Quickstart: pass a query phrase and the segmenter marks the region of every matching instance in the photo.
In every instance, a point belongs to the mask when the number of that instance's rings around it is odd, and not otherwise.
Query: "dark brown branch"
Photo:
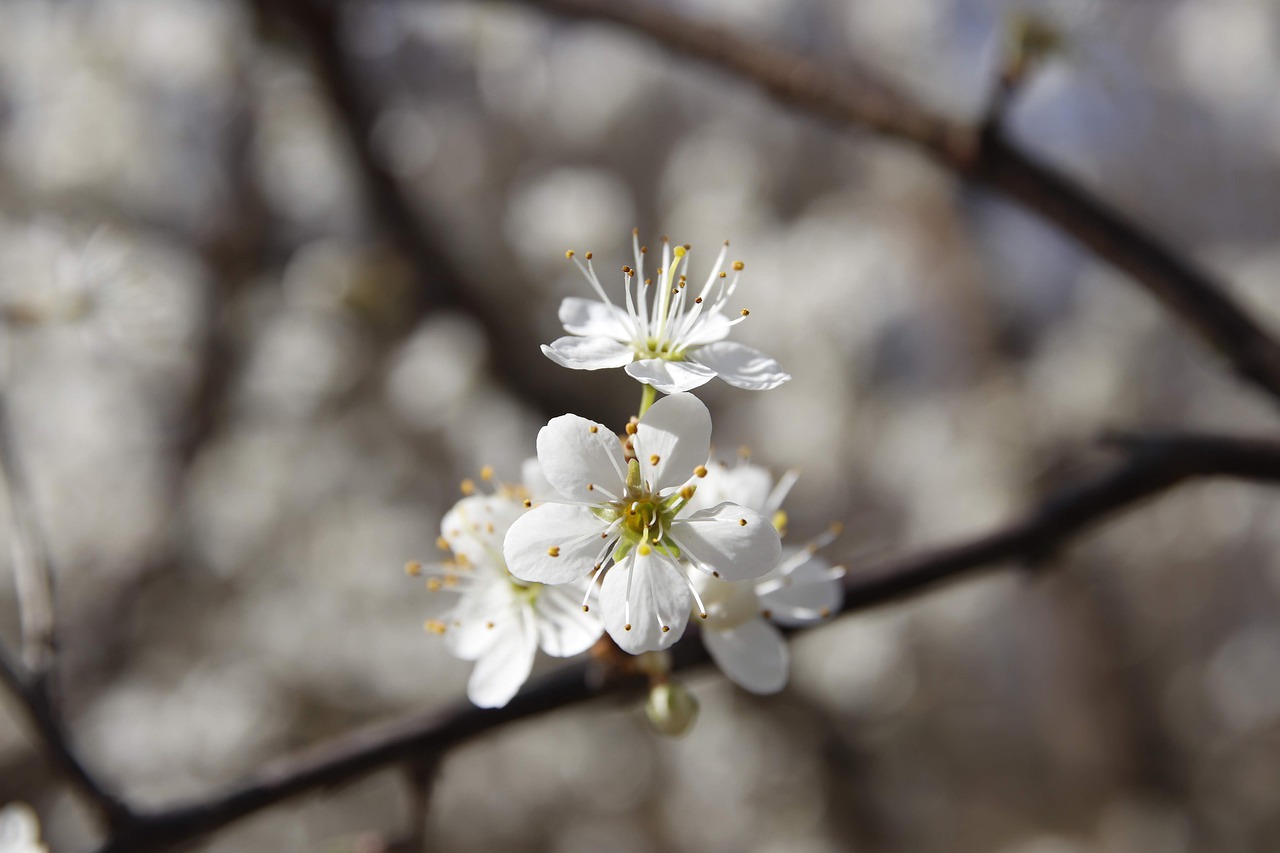
[[[374,86],[362,79],[361,70],[343,46],[339,4],[315,0],[254,0],[254,4],[266,19],[299,37],[321,86],[345,132],[361,176],[368,203],[377,224],[414,269],[416,289],[409,312],[414,318],[439,309],[454,309],[480,324],[490,342],[518,340],[526,321],[519,310],[492,298],[462,269],[437,235],[439,231],[384,162],[374,144],[374,132],[382,106]],[[491,366],[512,392],[537,411],[550,415],[587,409],[596,401],[593,396],[547,381],[543,363],[514,347],[490,347]]]
[[[17,701],[16,705],[38,738],[43,749],[49,759],[58,769],[95,808],[104,822],[113,832],[134,822],[125,805],[98,783],[80,761],[70,745],[70,740],[58,714],[50,704],[46,691],[36,689],[31,680],[4,652],[0,650],[0,680]]]
[[[1118,438],[1109,436],[1106,441],[1124,444],[1130,453],[1122,463],[1100,477],[1057,493],[1020,521],[994,533],[958,545],[852,572],[846,582],[845,610],[855,610],[909,594],[969,570],[1015,560],[1030,564],[1039,562],[1070,539],[1113,514],[1193,478],[1229,477],[1253,482],[1280,483],[1280,441],[1230,438],[1202,435],[1174,434],[1157,436]]]
[[[1227,288],[1201,268],[1135,222],[1060,173],[1037,162],[1000,134],[996,125],[972,129],[925,108],[865,72],[844,73],[787,50],[737,36],[722,28],[687,20],[663,7],[612,0],[505,0],[571,18],[607,21],[648,37],[671,51],[702,61],[754,83],[786,105],[912,145],[945,168],[1022,205],[1131,277],[1224,357],[1240,375],[1280,400],[1280,344],[1229,295]]]
[[[1050,497],[1029,515],[996,532],[959,545],[849,573],[843,612],[852,612],[894,600],[970,571],[1012,561],[1037,562],[1078,534],[1117,512],[1193,478],[1229,477],[1255,482],[1280,483],[1280,441],[1191,435],[1109,438],[1126,449],[1125,458],[1103,475]],[[438,756],[454,746],[502,725],[639,686],[633,679],[602,682],[591,663],[568,666],[534,682],[502,710],[482,710],[466,705],[352,733],[267,766],[234,788],[197,803],[141,817],[98,852],[107,853],[152,849],[188,840],[292,796],[345,783],[380,768],[417,758]],[[675,665],[682,670],[708,661],[701,645],[687,638],[674,648]]]
[[[100,853],[133,853],[179,843],[215,829],[287,798],[318,789],[342,785],[382,767],[422,756],[439,756],[456,745],[498,727],[579,702],[617,692],[636,683],[628,681],[601,682],[590,663],[578,663],[545,676],[529,686],[503,709],[483,710],[465,704],[398,722],[360,730],[268,765],[237,787],[194,804],[151,815],[141,815],[133,825],[101,847]]]

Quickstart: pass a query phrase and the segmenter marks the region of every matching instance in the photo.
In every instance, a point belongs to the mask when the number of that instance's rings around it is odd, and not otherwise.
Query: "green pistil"
[[[526,584],[517,581],[509,575],[508,580],[517,597],[522,600],[528,605],[532,606],[536,603],[543,585],[536,583],[530,583]]]

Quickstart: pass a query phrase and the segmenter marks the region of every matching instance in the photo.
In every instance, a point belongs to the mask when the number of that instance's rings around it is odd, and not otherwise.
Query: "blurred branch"
[[[973,570],[1015,560],[1028,564],[1041,561],[1070,539],[1113,514],[1193,478],[1223,477],[1280,485],[1280,441],[1190,434],[1114,435],[1105,439],[1125,450],[1125,458],[1102,475],[1051,496],[1027,516],[995,532],[966,543],[896,560],[878,567],[850,571],[842,613],[851,613],[896,599]],[[596,665],[587,662],[563,668],[529,684],[505,709],[485,710],[466,705],[418,716],[399,723],[358,730],[264,767],[238,786],[194,804],[136,817],[98,852],[117,853],[158,848],[186,841],[288,798],[317,789],[342,785],[382,767],[405,761],[437,760],[450,748],[496,728],[550,711],[640,686],[643,681],[633,678],[602,679]],[[672,650],[677,669],[686,669],[709,661],[703,646],[688,636]]]
[[[13,525],[10,547],[13,562],[22,638],[22,661],[30,674],[29,687],[52,701],[51,677],[56,651],[53,575],[14,441],[6,388],[0,387],[0,475],[3,479]]]
[[[1102,439],[1127,451],[1125,459],[1101,476],[1058,492],[1021,520],[1002,529],[966,543],[892,561],[876,567],[851,571],[846,580],[845,610],[856,610],[908,594],[972,569],[1017,560],[1029,565],[1039,564],[1070,539],[1122,509],[1126,509],[1192,478],[1228,477],[1259,483],[1280,483],[1280,441],[1191,434],[1122,435],[1108,434]]]
[[[490,364],[514,395],[544,415],[588,408],[593,400],[582,393],[543,380],[539,370],[544,364],[501,342],[517,339],[525,323],[521,314],[504,308],[499,301],[488,297],[460,267],[438,239],[425,214],[416,209],[415,201],[387,167],[374,146],[374,130],[382,107],[372,86],[362,85],[360,70],[343,46],[340,4],[314,0],[252,0],[254,6],[269,20],[281,22],[303,39],[319,80],[345,130],[360,171],[373,214],[412,265],[418,281],[417,304],[411,308],[420,315],[436,309],[455,309],[477,322],[488,337]]]
[[[107,826],[114,832],[132,823],[132,817],[125,805],[101,786],[82,764],[73,750],[59,715],[49,702],[47,692],[36,688],[31,677],[26,674],[0,649],[0,680],[17,701],[17,705],[37,736],[48,758],[95,808]]]
[[[1227,360],[1238,374],[1280,400],[1280,344],[1229,295],[1226,287],[1147,230],[1063,174],[1032,159],[1002,134],[997,122],[974,129],[921,106],[867,72],[845,73],[786,49],[737,36],[726,29],[689,20],[662,6],[609,0],[505,0],[566,17],[610,22],[651,39],[673,52],[697,59],[756,84],[783,104],[909,144],[954,173],[1022,205],[1134,279]]]
[[[500,726],[620,690],[632,684],[629,680],[601,684],[588,661],[553,672],[528,686],[504,708],[484,711],[466,703],[391,724],[357,730],[298,754],[268,764],[238,786],[197,803],[154,814],[143,814],[99,849],[101,853],[130,853],[173,845],[211,831],[288,798],[317,789],[342,785],[383,767],[410,760],[437,758],[454,746]]]

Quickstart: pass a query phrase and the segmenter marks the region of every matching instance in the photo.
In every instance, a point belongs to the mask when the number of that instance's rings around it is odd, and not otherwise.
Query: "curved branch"
[[[36,686],[4,652],[0,649],[0,680],[14,697],[19,708],[39,740],[44,752],[56,767],[95,808],[106,825],[115,833],[134,823],[134,819],[124,804],[105,789],[83,765],[71,746],[69,737],[58,714],[48,701],[48,693]]]
[[[1111,515],[1193,478],[1229,477],[1254,482],[1280,484],[1280,441],[1187,434],[1109,437],[1127,451],[1124,460],[1099,477],[1054,494],[1025,517],[997,531],[962,544],[851,572],[846,581],[845,614],[891,601],[968,572],[1010,561],[1034,562]],[[438,756],[454,746],[500,726],[563,707],[640,687],[642,680],[633,677],[603,681],[595,666],[588,662],[566,667],[533,682],[502,710],[481,710],[466,704],[418,716],[399,723],[362,729],[266,766],[235,787],[196,803],[138,817],[98,852],[107,853],[153,849],[186,841],[288,798],[317,789],[344,784],[384,766],[424,756]],[[685,639],[673,649],[676,669],[686,669],[708,662],[702,644]]]
[[[785,105],[909,144],[947,169],[1022,205],[1131,277],[1229,362],[1236,373],[1280,401],[1280,344],[1210,274],[1138,224],[1061,173],[1034,160],[1003,136],[995,124],[972,128],[923,107],[866,72],[845,73],[776,46],[739,37],[721,28],[693,21],[649,5],[608,0],[504,0],[515,5],[535,7],[563,17],[606,21],[647,37],[672,51],[707,63],[753,83]]]

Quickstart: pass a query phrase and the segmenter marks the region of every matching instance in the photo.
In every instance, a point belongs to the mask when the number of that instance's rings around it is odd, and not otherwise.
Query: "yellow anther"
[[[628,623],[624,625],[624,629],[625,631],[629,631],[633,628],[632,627],[630,623]]]
[[[780,535],[785,535],[789,519],[788,515],[785,510],[779,509],[774,514],[771,520],[772,524]]]
[[[663,633],[666,633],[670,631],[669,626],[665,625],[663,625],[661,629]]]
[[[491,522],[486,523],[486,532],[492,535],[495,531],[495,525]]]
[[[698,297],[694,299],[695,304],[701,304],[703,300],[702,297]]]
[[[434,592],[440,591],[444,585],[440,579],[441,578],[434,577],[427,579],[426,585],[428,590]]]
[[[707,469],[704,465],[699,465],[694,469],[694,473],[696,477],[702,478],[706,477],[708,473]]]
[[[598,432],[598,426],[592,424],[589,428],[589,432],[592,434],[597,434]]]
[[[421,574],[422,568],[421,562],[416,561],[408,561],[405,566],[405,571],[408,576],[415,577]]]
[[[443,581],[445,587],[453,588],[457,586],[459,582],[458,576],[453,574],[448,574],[444,576]]]
[[[495,627],[495,623],[492,621],[488,621],[484,624],[486,628],[491,630]]]
[[[565,255],[565,259],[572,259],[575,254],[575,250],[566,250]]]
[[[424,629],[428,632],[437,635],[443,635],[446,631],[446,626],[442,621],[432,619],[434,620],[429,620],[424,623]]]
[[[751,448],[747,445],[744,444],[739,446],[738,450],[738,454],[741,458],[745,460],[750,458],[751,454]]]
[[[582,609],[584,613],[589,612],[589,606],[584,604],[582,607]]]
[[[589,251],[585,253],[585,258],[588,260],[592,260],[593,256],[592,252]]]
[[[525,498],[522,503],[525,508],[530,508],[532,505],[532,500]]]
[[[830,532],[834,535],[840,535],[843,531],[844,527],[843,523],[837,521],[832,523],[829,527]]]
[[[595,488],[594,484],[590,483],[587,486],[587,490],[589,491],[593,491],[596,489]]]
[[[547,555],[554,558],[559,557],[560,553],[560,548],[557,546],[552,546],[547,549]]]
[[[463,479],[460,485],[460,491],[465,496],[469,496],[474,494],[476,490],[476,486],[473,480],[469,479]]]
[[[719,278],[727,278],[727,273],[723,271],[722,271],[718,274]]]
[[[750,312],[749,310],[745,308],[741,310],[741,316],[745,317],[749,316]]]
[[[739,521],[740,526],[747,526],[748,523],[746,518],[740,518]]]
[[[740,271],[744,269],[745,265],[742,261],[734,261],[732,265],[733,270]]]
[[[688,501],[692,498],[696,490],[696,488],[692,485],[686,485],[681,488],[680,493],[683,500]]]
[[[436,540],[436,544],[439,549],[443,551],[450,551],[450,546],[447,540],[443,536],[439,536]]]
[[[480,475],[481,479],[487,482],[492,480],[494,475],[494,471],[492,467],[486,465],[480,469]]]
[[[626,426],[625,430],[628,435],[635,435],[637,431],[637,424],[634,422],[629,422]]]
[[[654,454],[649,457],[650,464],[655,466],[660,463],[660,455]]]
[[[651,547],[647,544],[642,544],[637,548],[637,553],[641,556],[649,556],[652,552]]]
[[[708,613],[704,612],[699,612],[699,614],[700,618],[704,619],[704,620],[708,618]]]

